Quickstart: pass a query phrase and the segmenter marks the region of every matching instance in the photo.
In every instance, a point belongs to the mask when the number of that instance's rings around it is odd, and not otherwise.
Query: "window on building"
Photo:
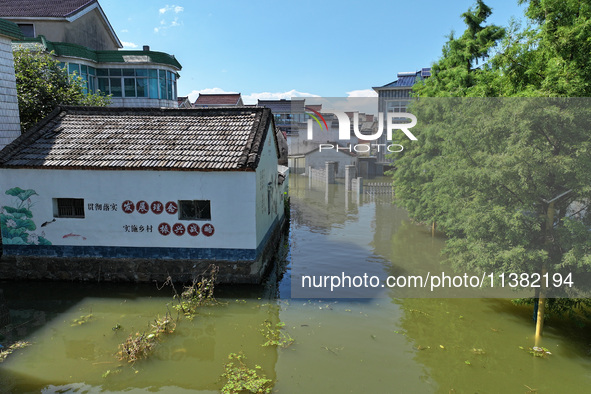
[[[54,217],[63,218],[85,218],[84,205],[84,199],[70,198],[55,198],[54,201]]]
[[[98,88],[102,91],[115,97],[124,97],[128,98],[132,97],[176,100],[177,95],[176,80],[176,74],[169,71],[149,69],[113,69],[97,69],[96,74],[98,78]]]
[[[402,112],[406,112],[407,106],[409,105],[409,101],[404,99],[402,100],[395,100],[387,101],[387,105],[386,112],[393,112],[397,113]]]
[[[81,77],[85,86],[85,93],[91,92],[95,93],[97,88],[96,83],[96,69],[93,67],[81,64],[73,63],[68,63],[67,66],[68,73],[77,76]],[[65,67],[66,65],[62,63]]]
[[[179,220],[211,220],[210,200],[179,200]]]
[[[35,32],[34,25],[32,24],[28,24],[20,23],[18,24],[17,24],[20,29],[22,33],[25,37],[34,38],[35,36]]]

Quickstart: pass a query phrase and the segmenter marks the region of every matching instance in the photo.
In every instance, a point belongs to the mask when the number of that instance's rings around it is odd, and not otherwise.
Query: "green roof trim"
[[[99,63],[151,63],[169,65],[180,71],[182,67],[175,57],[166,53],[153,51],[111,50],[93,50],[81,45],[61,42],[52,42],[47,40],[42,35],[36,38],[29,38],[12,44],[16,46],[22,44],[26,47],[32,44],[37,44],[42,46],[48,51],[53,51],[57,56],[83,58]]]
[[[22,40],[24,37],[19,27],[14,23],[10,21],[4,19],[0,19],[0,34],[16,40]]]

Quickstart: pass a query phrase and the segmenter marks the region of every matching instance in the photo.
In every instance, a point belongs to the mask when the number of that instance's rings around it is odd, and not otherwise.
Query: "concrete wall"
[[[0,150],[15,139],[21,134],[17,95],[16,90],[16,84],[14,70],[14,61],[11,46],[11,39],[0,35]]]

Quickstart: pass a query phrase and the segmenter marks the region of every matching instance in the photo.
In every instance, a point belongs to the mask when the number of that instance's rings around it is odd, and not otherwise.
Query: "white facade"
[[[253,216],[255,205],[255,172],[129,171],[10,169],[0,169],[0,176],[4,190],[18,187],[24,190],[34,190],[36,194],[29,198],[36,230],[28,233],[42,236],[54,245],[73,245],[130,247],[227,248],[230,239],[233,248],[256,249],[256,234]],[[151,210],[143,214],[138,211],[139,202],[145,201],[149,204],[160,201],[164,206],[170,201],[178,204],[178,200],[211,200],[211,221],[186,221],[178,219],[178,213],[172,214],[165,212],[158,214]],[[54,205],[57,198],[84,198],[84,218],[58,218],[51,223],[56,213]],[[159,225],[181,223],[186,227],[193,222],[201,227],[206,223],[211,223],[215,230],[213,236],[207,237],[201,233],[194,237],[185,232],[182,236],[160,234]],[[0,206],[14,207],[19,203],[18,198],[5,194],[3,189],[0,194]],[[132,201],[135,207],[132,213],[125,213],[123,206],[124,201]],[[125,226],[137,226],[138,232],[132,231]],[[145,231],[138,231],[142,225]],[[42,227],[43,222],[51,222]]]
[[[11,39],[4,36],[0,35],[0,126],[0,149],[4,148],[21,134],[20,123],[14,66],[14,62],[11,45]]]

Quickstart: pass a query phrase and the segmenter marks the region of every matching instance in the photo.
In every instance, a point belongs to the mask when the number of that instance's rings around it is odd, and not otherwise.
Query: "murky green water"
[[[543,345],[553,353],[548,359],[535,358],[519,347],[532,347],[534,327],[531,318],[531,309],[513,306],[507,299],[446,299],[396,298],[396,290],[385,290],[374,298],[354,300],[291,299],[291,268],[322,265],[329,270],[362,265],[364,272],[387,274],[403,272],[410,267],[427,270],[438,264],[442,238],[432,238],[428,230],[409,223],[404,211],[396,209],[385,198],[359,203],[344,193],[342,186],[309,185],[306,178],[292,177],[291,192],[293,207],[286,272],[278,283],[262,287],[223,287],[218,293],[222,305],[202,308],[195,320],[180,319],[175,332],[163,340],[149,359],[130,364],[118,361],[115,355],[119,345],[131,333],[147,330],[154,318],[171,310],[171,289],[158,290],[154,286],[46,283],[0,283],[11,317],[10,332],[3,331],[4,340],[23,337],[33,344],[12,354],[0,367],[0,392],[216,392],[224,385],[220,377],[229,353],[243,351],[251,368],[257,363],[269,378],[276,380],[275,391],[283,393],[506,393],[577,393],[589,392],[591,385],[591,331],[551,320],[547,323]],[[285,323],[285,330],[296,342],[285,349],[261,346],[266,340],[259,331],[266,320]],[[74,324],[73,320],[89,314],[93,316],[84,324]]]

